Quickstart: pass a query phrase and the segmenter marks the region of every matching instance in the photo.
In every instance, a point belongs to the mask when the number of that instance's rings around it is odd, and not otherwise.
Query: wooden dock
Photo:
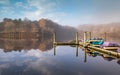
[[[54,42],[54,45],[79,45],[79,44],[66,42]]]
[[[107,50],[100,48],[92,46],[88,46],[88,48],[93,49],[102,53],[103,53],[115,56],[116,57],[120,58],[120,53],[108,50]]]
[[[120,58],[120,53],[113,51],[114,50],[118,48],[119,47],[114,47],[110,48],[113,50],[108,50],[104,48],[100,48],[100,45],[95,46],[90,44],[90,42],[99,41],[97,40],[91,40],[91,32],[89,32],[89,36],[87,36],[87,32],[84,33],[84,42],[79,42],[78,39],[78,31],[76,34],[76,42],[70,43],[72,42],[56,42],[56,34],[54,34],[54,40],[53,44],[56,45],[78,45],[83,47],[84,48],[93,49],[102,53],[103,53],[114,56],[118,58]],[[106,40],[106,33],[105,36],[104,40]],[[90,41],[86,42],[87,38],[89,40]]]

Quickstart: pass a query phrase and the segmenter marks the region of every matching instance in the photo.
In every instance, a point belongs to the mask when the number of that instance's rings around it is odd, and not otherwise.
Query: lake
[[[0,40],[0,75],[120,75],[120,59],[117,59],[108,55],[102,54],[104,55],[98,54],[92,54],[88,52],[88,50],[82,48],[78,46],[79,47],[69,46],[57,46],[53,48],[52,42],[50,40],[42,41],[35,39],[30,40],[26,40],[22,39],[23,40],[14,39],[16,40],[11,39],[9,40]]]

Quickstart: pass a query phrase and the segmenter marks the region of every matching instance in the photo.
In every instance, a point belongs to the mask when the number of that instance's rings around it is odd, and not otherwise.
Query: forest
[[[13,19],[3,18],[5,19],[1,22],[0,23],[0,33],[10,33],[10,32],[14,33],[21,32],[28,33],[32,33],[37,32],[39,34],[39,38],[42,39],[52,39],[53,35],[53,33],[55,33],[56,31],[57,41],[61,41],[65,40],[63,41],[67,40],[65,41],[72,39],[76,38],[75,37],[75,33],[77,32],[77,29],[73,27],[67,26],[63,26],[52,21],[53,20],[45,19],[43,18],[38,21],[32,21],[26,18],[23,20],[19,19],[11,20]],[[28,36],[31,34],[26,34],[23,36]]]

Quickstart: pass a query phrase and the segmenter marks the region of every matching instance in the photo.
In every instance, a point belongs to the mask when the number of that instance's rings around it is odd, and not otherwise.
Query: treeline
[[[6,18],[5,17],[1,23],[0,21],[0,33],[14,32],[18,33],[16,32],[23,32],[30,33],[37,32],[39,35],[41,39],[46,40],[44,39],[48,39],[52,40],[53,34],[55,31],[57,35],[57,39],[58,41],[67,40],[73,39],[75,38],[75,34],[77,31],[78,30],[72,27],[66,26],[62,26],[48,19],[45,19],[43,18],[38,21],[32,21],[26,18],[24,20],[18,19],[14,19],[14,20]],[[27,35],[26,33],[26,36],[29,36],[29,34]]]

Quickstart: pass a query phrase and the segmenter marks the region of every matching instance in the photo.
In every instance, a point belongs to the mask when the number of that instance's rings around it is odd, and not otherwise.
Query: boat
[[[89,42],[92,46],[99,47],[104,43],[104,41],[100,39],[101,40],[89,40]]]

